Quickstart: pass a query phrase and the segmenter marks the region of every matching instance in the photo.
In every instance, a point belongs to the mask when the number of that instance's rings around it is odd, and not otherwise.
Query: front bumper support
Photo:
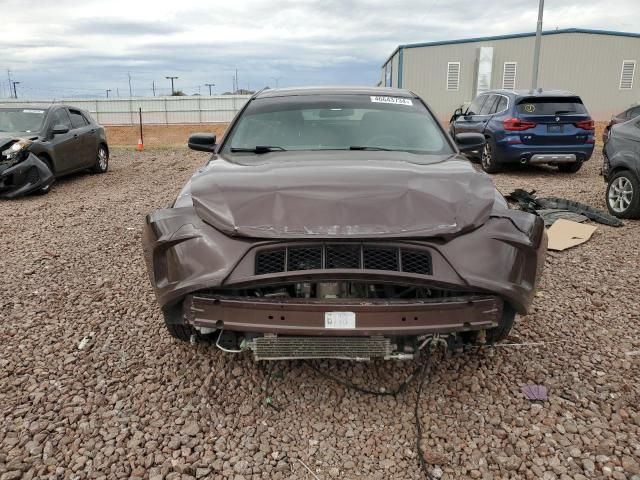
[[[279,298],[227,297],[203,294],[193,294],[186,297],[184,311],[186,322],[195,326],[228,331],[313,336],[407,336],[487,329],[498,326],[503,311],[503,300],[492,295],[474,295],[422,300],[401,300],[371,299],[350,301],[349,299],[326,300]],[[325,312],[355,312],[355,329],[325,329]]]

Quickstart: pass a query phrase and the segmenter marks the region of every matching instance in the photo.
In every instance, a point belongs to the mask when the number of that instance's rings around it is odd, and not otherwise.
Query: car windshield
[[[585,114],[586,110],[579,97],[533,97],[520,100],[517,105],[517,111],[522,114],[529,115],[547,115],[570,114]]]
[[[347,150],[383,150],[402,151],[420,154],[450,154],[454,151],[434,118],[419,99],[413,98],[353,94],[337,95],[302,95],[254,99],[245,109],[225,144],[225,152],[249,154],[267,153],[271,151]]]
[[[45,116],[45,110],[39,109],[18,109],[14,108],[12,109],[0,109],[0,132],[20,132],[29,133],[41,131]]]

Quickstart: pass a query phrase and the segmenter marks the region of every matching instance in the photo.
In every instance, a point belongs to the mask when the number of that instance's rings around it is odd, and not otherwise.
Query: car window
[[[76,110],[69,110],[72,125],[74,129],[77,128],[81,128],[87,125],[87,122],[83,115],[80,112]]]
[[[480,115],[487,115],[491,113],[492,109],[492,108],[495,104],[497,97],[496,95],[489,95],[487,100],[484,103],[480,111]]]
[[[249,104],[235,125],[225,145],[227,153],[232,149],[252,149],[258,146],[275,146],[288,151],[319,150],[349,150],[353,147],[435,154],[452,153],[452,149],[437,122],[421,101],[415,98],[376,96],[361,94],[329,94],[325,95],[304,95],[285,97],[259,98]]]
[[[51,117],[50,127],[53,127],[57,125],[63,125],[70,129],[72,129],[71,121],[65,109],[58,109],[53,112]]]
[[[640,116],[640,106],[632,108],[628,111],[628,113],[627,118],[631,119],[636,117],[639,116]]]
[[[503,111],[507,108],[508,104],[508,100],[506,96],[499,95],[498,97],[498,101],[496,102],[492,111],[492,113],[499,113]]]
[[[579,97],[531,97],[522,99],[519,101],[516,108],[519,113],[527,115],[547,115],[570,114],[583,114],[587,111]]]
[[[469,106],[465,114],[466,115],[478,115],[487,97],[487,95],[482,95],[478,97],[469,105]]]
[[[4,108],[0,110],[0,132],[22,132],[26,133],[37,132],[42,128],[45,116],[45,110],[40,109],[18,108]]]

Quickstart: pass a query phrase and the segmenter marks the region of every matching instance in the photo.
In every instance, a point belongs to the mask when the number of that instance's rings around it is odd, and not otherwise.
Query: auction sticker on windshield
[[[44,114],[44,110],[30,110],[27,109],[23,110],[23,113],[31,113],[40,114]]]
[[[355,312],[325,312],[325,328],[330,329],[356,329],[356,317]]]
[[[411,99],[399,97],[379,96],[370,96],[371,102],[376,103],[382,103],[395,104],[412,106],[413,104]]]

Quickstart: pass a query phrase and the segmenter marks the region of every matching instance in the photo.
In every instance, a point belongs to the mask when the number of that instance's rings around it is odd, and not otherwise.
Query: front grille
[[[269,337],[256,337],[248,346],[253,350],[255,360],[304,359],[324,359],[328,358],[354,360],[369,360],[373,358],[388,358],[392,353],[394,348],[389,339],[382,337],[315,337],[269,336]]]
[[[283,268],[285,260],[285,249],[279,249],[277,250],[263,251],[259,253],[259,261],[257,257],[255,273],[257,275],[261,275],[265,274],[281,272]]]
[[[432,275],[432,261],[430,253],[422,250],[370,245],[336,244],[324,245],[285,247],[259,251],[256,255],[255,264],[255,274],[260,275],[293,271],[332,269],[357,269],[394,271],[425,275]]]
[[[305,270],[322,269],[322,249],[313,247],[309,248],[306,247],[302,248],[297,247],[295,248],[289,248],[287,258],[287,271]]]
[[[385,270],[398,271],[399,250],[395,248],[366,248],[363,253],[364,267],[366,269]]]

